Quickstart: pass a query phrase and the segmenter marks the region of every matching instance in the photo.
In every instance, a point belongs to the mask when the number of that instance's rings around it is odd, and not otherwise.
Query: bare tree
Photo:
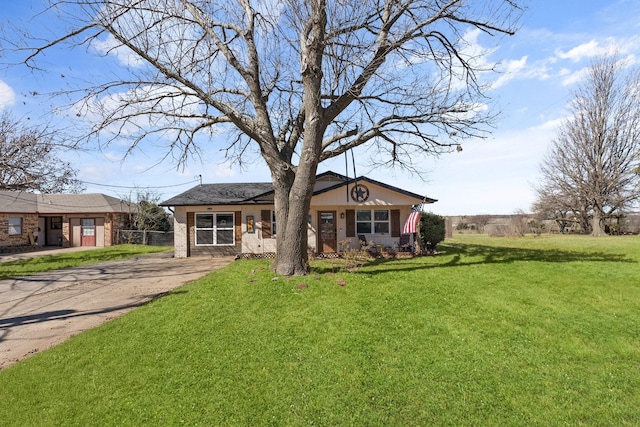
[[[575,194],[565,194],[560,192],[555,188],[548,184],[540,185],[536,188],[538,195],[532,207],[533,211],[540,220],[545,219],[551,219],[555,221],[561,233],[574,228],[574,225],[579,224],[583,233],[591,233],[591,219],[590,210],[587,208],[588,204],[585,200],[580,198]]]
[[[128,204],[135,207],[131,216],[131,224],[126,225],[132,229],[151,231],[168,231],[171,227],[167,213],[162,207],[158,206],[161,196],[155,192],[139,188],[135,192],[135,196],[133,192],[119,197],[127,202]]]
[[[476,225],[477,231],[481,234],[485,232],[485,228],[487,224],[491,221],[491,216],[486,214],[482,214],[480,215],[476,215],[470,218],[470,222],[474,223]]]
[[[572,116],[562,126],[540,168],[542,173],[542,183],[538,188],[539,200],[554,201],[556,209],[571,210],[582,220],[585,230],[591,229],[593,235],[604,235],[604,219],[637,201],[640,196],[637,168],[640,157],[640,106],[637,101],[640,91],[640,76],[637,69],[624,69],[623,64],[614,55],[596,59],[589,68],[586,80],[576,91],[571,107]],[[589,217],[591,222],[590,226],[586,222]]]
[[[526,213],[521,209],[516,209],[514,213],[510,216],[509,225],[509,235],[516,237],[524,237],[528,229],[528,217]]]
[[[148,137],[168,140],[168,151],[183,161],[205,148],[208,141],[198,136],[206,132],[230,134],[225,155],[242,164],[256,147],[269,167],[275,192],[275,207],[278,226],[277,257],[272,268],[278,273],[289,275],[308,272],[307,218],[318,164],[364,144],[370,145],[374,165],[405,168],[420,174],[414,159],[450,151],[466,138],[486,136],[493,116],[486,107],[479,72],[492,71],[477,51],[469,48],[468,37],[475,32],[493,36],[513,33],[522,10],[514,0],[393,0],[359,1],[295,0],[267,1],[235,0],[220,2],[200,0],[78,0],[53,2],[52,8],[65,14],[71,30],[41,45],[33,38],[25,63],[34,67],[44,51],[59,44],[110,46],[105,52],[132,56],[124,76],[87,87],[82,103],[76,104],[79,115],[100,113],[92,135],[103,135],[106,129],[114,132],[113,138],[131,137],[131,149]]]
[[[60,148],[55,141],[53,130],[43,127],[29,126],[14,118],[5,112],[0,117],[0,189],[47,193],[66,192],[78,192],[82,190],[82,183],[75,178],[77,173],[70,163],[62,160],[56,150]]]

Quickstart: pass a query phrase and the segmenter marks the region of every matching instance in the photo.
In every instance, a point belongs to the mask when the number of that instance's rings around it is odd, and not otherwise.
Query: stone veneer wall
[[[70,233],[70,221],[68,217],[64,217],[62,223],[62,246],[65,247],[69,247],[71,246]]]

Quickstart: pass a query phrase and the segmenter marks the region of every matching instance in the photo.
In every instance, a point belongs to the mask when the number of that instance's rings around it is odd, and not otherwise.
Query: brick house
[[[194,255],[231,255],[254,254],[267,256],[276,252],[277,227],[274,210],[274,195],[272,183],[256,183],[201,184],[159,204],[169,208],[174,214],[174,252],[176,257],[188,257]],[[436,200],[365,177],[354,179],[332,172],[326,172],[317,176],[311,203],[307,229],[310,254],[324,254],[340,252],[340,242],[348,241],[352,248],[359,247],[359,242],[363,239],[382,248],[398,248],[409,235],[402,236],[403,225],[410,215],[413,205],[434,203]]]
[[[0,248],[34,245],[71,247],[84,246],[112,246],[116,232],[123,220],[129,216],[133,208],[126,202],[113,197],[101,194],[37,194],[13,191],[0,191]],[[34,233],[39,229],[37,242],[34,241]]]

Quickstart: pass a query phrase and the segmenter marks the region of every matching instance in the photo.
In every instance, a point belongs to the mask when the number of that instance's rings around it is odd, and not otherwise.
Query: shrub
[[[430,253],[435,252],[437,244],[444,240],[445,236],[445,221],[444,217],[431,213],[423,213],[420,218],[419,227],[418,239],[420,247]]]
[[[349,239],[344,240],[339,242],[341,250],[341,257],[344,261],[344,270],[348,272],[356,272],[364,265],[371,260],[371,256],[367,250],[363,248],[356,249],[352,249]]]

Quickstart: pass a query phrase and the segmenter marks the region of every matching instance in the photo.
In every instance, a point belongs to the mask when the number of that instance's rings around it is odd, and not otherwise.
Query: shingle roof
[[[183,206],[240,204],[252,204],[258,202],[256,198],[264,194],[273,191],[272,183],[219,183],[217,184],[203,184],[192,188],[182,193],[159,204],[161,206]]]
[[[269,183],[220,183],[216,184],[201,184],[159,204],[161,206],[188,206],[221,205],[256,204],[264,203],[273,204],[273,185]],[[354,183],[355,181],[371,183],[428,203],[433,203],[438,200],[433,199],[365,177],[354,179],[329,171],[316,176],[316,183],[322,180],[329,181],[335,181],[336,183],[317,190],[314,195],[319,194]]]
[[[101,194],[38,194],[22,192],[6,191],[0,191],[0,212],[15,213],[28,213],[53,214],[76,213],[127,213],[134,209],[134,206],[130,207],[128,203],[117,198]]]

